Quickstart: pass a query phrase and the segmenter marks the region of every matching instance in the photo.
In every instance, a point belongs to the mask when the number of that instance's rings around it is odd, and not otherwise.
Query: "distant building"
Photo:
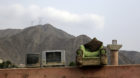
[[[1,57],[0,59],[0,63],[3,63],[3,59]]]

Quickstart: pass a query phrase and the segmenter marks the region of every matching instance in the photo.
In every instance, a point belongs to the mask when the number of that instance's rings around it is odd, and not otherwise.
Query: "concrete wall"
[[[140,65],[129,65],[125,66],[106,66],[102,67],[98,66],[97,68],[97,66],[91,67],[87,67],[81,68],[73,67],[69,68],[71,67],[59,68],[31,68],[15,69],[1,69],[0,72],[0,78],[140,78]]]

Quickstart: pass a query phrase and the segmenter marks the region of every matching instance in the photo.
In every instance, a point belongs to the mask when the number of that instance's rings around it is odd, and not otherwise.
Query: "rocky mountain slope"
[[[32,27],[31,27],[24,29],[20,32],[12,35],[12,36],[4,38],[5,39],[0,39],[0,57],[6,60],[9,60],[16,64],[21,64],[25,63],[25,55],[28,53],[41,53],[42,51],[49,50],[66,50],[66,56],[67,63],[68,63],[75,60],[75,56],[76,54],[75,52],[79,45],[85,43],[90,40],[90,38],[83,35],[81,35],[77,37],[75,37],[63,31],[53,27],[52,25],[48,24],[44,25],[40,25]]]
[[[82,43],[83,44],[84,44],[91,40],[88,36],[84,35],[81,35],[76,37],[65,32],[61,30],[56,28],[49,24],[44,24],[46,25],[39,25],[23,29],[23,30],[14,29],[13,31],[12,29],[6,30],[0,30],[0,57],[4,59],[5,60],[9,60],[16,64],[24,64],[25,62],[25,55],[28,53],[41,53],[42,51],[49,50],[65,50],[66,52],[66,58],[67,64],[68,64],[73,61],[75,61],[76,51]],[[125,51],[121,52],[120,51],[119,56],[120,64],[139,63],[137,59],[132,59],[134,60],[130,59],[134,57],[130,57],[127,56],[131,56],[130,52],[123,52]],[[138,55],[134,55],[136,56],[135,57],[138,57]],[[140,53],[136,53],[139,54],[140,54]],[[135,52],[133,53],[135,54]]]
[[[21,29],[7,29],[3,30],[0,30],[0,38],[2,38],[9,37],[18,33],[22,31]]]
[[[120,53],[122,54],[126,57],[127,57],[128,60],[131,60],[131,64],[140,64],[140,52],[134,51],[129,51],[121,50]],[[130,64],[130,63],[129,62],[129,64]]]

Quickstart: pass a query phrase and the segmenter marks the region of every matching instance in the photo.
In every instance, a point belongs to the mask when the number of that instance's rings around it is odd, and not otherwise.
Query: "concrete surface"
[[[58,67],[52,68],[54,67],[46,68],[24,68],[20,69],[22,68],[14,69],[0,69],[0,78],[140,78],[140,65],[126,65],[124,66],[101,66],[85,67],[81,68],[75,67]]]
[[[110,52],[111,56],[111,60],[110,58],[111,62],[111,65],[119,65],[119,61],[118,63],[119,60],[118,55],[118,51],[114,51],[116,50]]]

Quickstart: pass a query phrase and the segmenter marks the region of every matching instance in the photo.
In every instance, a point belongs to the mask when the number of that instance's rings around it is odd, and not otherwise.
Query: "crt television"
[[[40,54],[26,54],[26,67],[40,67]]]
[[[43,67],[48,66],[65,66],[65,51],[63,50],[50,50],[46,51],[43,51],[42,54],[42,66],[45,66]]]

